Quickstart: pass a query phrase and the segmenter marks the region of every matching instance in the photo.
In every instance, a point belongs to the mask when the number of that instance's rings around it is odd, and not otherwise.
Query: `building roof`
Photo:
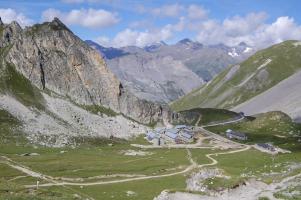
[[[178,135],[175,133],[169,132],[164,133],[167,134],[165,135],[173,139],[176,139]]]
[[[168,132],[171,133],[176,134],[180,131],[176,129],[168,129],[167,128],[166,133]]]
[[[227,129],[226,132],[227,133],[229,133],[234,132],[230,129]]]
[[[194,134],[192,131],[188,130],[183,130],[182,133],[185,133],[193,136]]]
[[[153,138],[157,137],[157,134],[153,132],[152,133],[151,131],[147,133],[147,137],[150,139],[155,139]]]
[[[183,132],[181,135],[185,138],[190,139],[192,138],[192,135],[188,134],[187,132]]]
[[[159,127],[155,128],[156,133],[157,132],[161,132],[165,130],[167,128],[162,127]]]
[[[177,125],[176,124],[175,129],[182,129],[188,127],[185,125]]]
[[[256,144],[259,146],[265,148],[274,148],[271,144],[265,143],[258,143],[260,144]]]
[[[236,132],[232,131],[233,132],[227,132],[227,134],[228,134],[239,137],[246,137],[246,134],[240,132]]]

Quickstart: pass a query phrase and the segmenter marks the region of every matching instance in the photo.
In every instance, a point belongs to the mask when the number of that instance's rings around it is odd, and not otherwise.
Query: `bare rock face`
[[[102,105],[145,124],[157,121],[163,121],[163,116],[168,119],[171,115],[168,107],[164,107],[147,101],[141,100],[134,96],[124,89],[122,85],[112,72],[108,69],[104,60],[99,54],[71,32],[59,19],[55,18],[52,22],[47,22],[22,29],[18,23],[14,22],[2,26],[4,27],[0,42],[0,47],[11,46],[6,60],[15,65],[16,69],[20,72],[35,85],[44,90],[51,90],[62,96],[67,97],[78,104],[85,105]]]

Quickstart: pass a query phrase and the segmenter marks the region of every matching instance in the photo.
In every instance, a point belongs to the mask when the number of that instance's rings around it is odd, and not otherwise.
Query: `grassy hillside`
[[[19,129],[21,122],[6,111],[0,109],[0,146],[1,144],[5,144],[18,143],[26,141],[24,135],[23,137],[20,130]]]
[[[252,119],[247,120],[240,123],[224,125],[222,126],[209,127],[208,130],[217,133],[224,135],[226,130],[229,129],[245,133],[248,137],[247,143],[252,143],[273,142],[277,145],[280,145],[284,147],[290,148],[294,148],[292,144],[296,143],[299,137],[301,137],[301,125],[293,122],[289,116],[284,113],[276,111],[278,112],[270,112],[261,114],[256,116]]]
[[[234,112],[223,109],[207,108],[197,108],[188,110],[181,111],[179,112],[180,116],[179,120],[175,121],[174,120],[174,124],[179,124],[198,125],[205,125],[213,122],[217,122],[221,121],[230,120],[236,117],[239,117],[239,114]],[[199,122],[198,123],[198,124],[195,123]]]
[[[231,108],[267,90],[283,80],[294,74],[296,72],[301,69],[301,58],[300,60],[301,46],[299,41],[287,41],[263,50],[259,51],[248,59],[240,64],[241,65],[231,66],[206,85],[193,91],[180,99],[172,103],[171,106],[175,111],[184,110],[197,107]]]

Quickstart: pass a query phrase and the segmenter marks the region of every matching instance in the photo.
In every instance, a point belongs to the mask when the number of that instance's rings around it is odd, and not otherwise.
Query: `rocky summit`
[[[1,48],[10,47],[4,61],[13,64],[18,72],[25,76],[32,83],[40,89],[45,91],[49,90],[67,98],[79,105],[95,105],[104,106],[118,113],[121,113],[139,122],[146,124],[162,120],[170,115],[168,108],[164,106],[139,99],[127,91],[113,73],[108,69],[104,60],[97,52],[76,36],[56,17],[52,22],[47,22],[22,29],[18,23],[14,22],[6,25],[2,25],[2,36],[0,42]]]
[[[104,60],[100,54],[80,39],[57,18],[52,21],[34,25],[30,27],[23,28],[16,22],[5,24],[1,22],[0,33],[0,110],[12,116],[20,124],[15,128],[24,133],[28,141],[48,146],[59,146],[75,144],[78,138],[116,138],[129,138],[143,133],[149,126],[169,124],[172,119],[173,113],[167,105],[154,103],[137,97],[127,90],[113,73],[108,69]]]

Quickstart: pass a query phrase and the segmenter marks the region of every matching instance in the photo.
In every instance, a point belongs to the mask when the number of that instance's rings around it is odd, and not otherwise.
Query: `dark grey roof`
[[[259,146],[265,148],[275,148],[273,146],[267,143],[258,143],[260,144],[256,144]]]
[[[236,132],[232,131],[231,133],[226,133],[234,136],[242,137],[246,137],[246,134],[240,132]]]
[[[170,132],[166,132],[166,135],[171,138],[174,139],[176,139],[177,135],[177,134]]]
[[[193,136],[185,132],[181,134],[182,136],[188,139],[191,139],[192,137]]]
[[[182,129],[188,127],[185,125],[176,125],[175,128],[178,129]]]
[[[176,134],[180,131],[179,130],[175,129],[168,129],[167,128],[166,133],[171,133]]]

